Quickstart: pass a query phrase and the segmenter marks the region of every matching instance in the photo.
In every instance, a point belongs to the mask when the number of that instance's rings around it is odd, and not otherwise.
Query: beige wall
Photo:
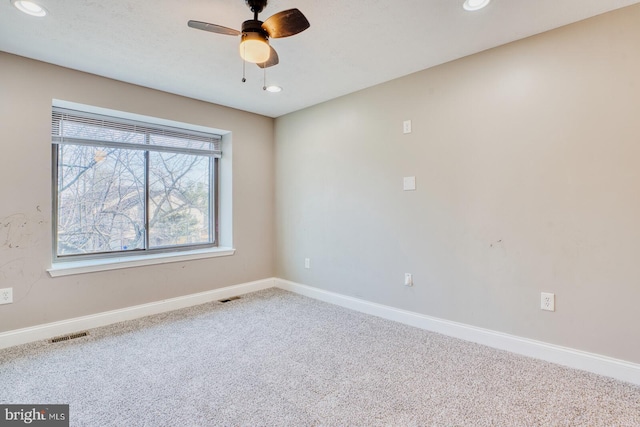
[[[0,306],[0,332],[199,292],[270,277],[274,275],[274,166],[273,119],[119,82],[30,60],[0,52],[0,196],[0,288],[13,287],[15,304]],[[52,99],[57,99],[232,131],[233,146],[233,236],[237,253],[233,256],[55,278],[51,278],[45,271],[51,264],[51,162],[50,121]]]
[[[412,311],[639,363],[640,353],[640,143],[640,6],[634,6],[449,63],[276,119],[276,217],[278,277]],[[551,313],[539,310],[541,290],[557,294],[557,312]],[[418,191],[402,192],[402,177],[416,175]],[[415,287],[403,287],[403,273],[414,273]],[[413,120],[413,134],[402,135],[402,120]],[[304,257],[311,258],[311,270],[304,269]]]

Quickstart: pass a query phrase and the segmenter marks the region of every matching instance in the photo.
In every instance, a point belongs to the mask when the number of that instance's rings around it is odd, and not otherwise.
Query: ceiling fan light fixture
[[[266,91],[273,93],[277,93],[282,91],[282,87],[275,85],[271,85],[266,87]]]
[[[474,11],[479,10],[487,6],[490,2],[490,0],[465,0],[464,5],[463,3],[463,8],[468,11]]]
[[[258,63],[258,64],[266,62],[269,58],[271,49],[266,38],[261,34],[257,32],[247,32],[242,35],[242,39],[240,45],[240,54],[243,60],[253,63]]]
[[[37,17],[43,17],[47,15],[47,12],[45,8],[36,3],[31,1],[21,0],[13,0],[12,2],[15,7],[22,12],[29,15]]]

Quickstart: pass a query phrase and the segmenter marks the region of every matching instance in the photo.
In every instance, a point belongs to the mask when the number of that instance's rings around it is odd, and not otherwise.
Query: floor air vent
[[[219,300],[219,302],[224,303],[228,303],[228,302],[240,299],[240,297],[239,296],[235,296],[230,298]]]
[[[50,343],[56,343],[70,340],[83,337],[88,336],[88,332],[84,331],[86,332],[82,332],[66,335],[53,338],[50,341]]]

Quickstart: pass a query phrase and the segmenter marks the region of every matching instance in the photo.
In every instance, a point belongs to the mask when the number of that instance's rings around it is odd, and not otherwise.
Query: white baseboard
[[[359,299],[280,279],[275,279],[275,286],[285,290],[350,309],[461,339],[570,367],[610,377],[635,384],[640,386],[640,364],[633,363],[600,355],[546,343],[490,330],[432,317]]]
[[[112,324],[119,322],[179,309],[274,287],[289,291],[357,311],[461,339],[489,346],[495,348],[610,377],[635,384],[640,386],[640,365],[630,362],[485,329],[420,314],[335,293],[277,278],[261,280],[126,308],[0,333],[0,349]]]
[[[241,284],[189,295],[159,301],[91,315],[6,332],[0,333],[0,349],[27,343],[94,328],[108,325],[119,322],[183,308],[270,288],[274,286],[274,279],[270,278],[258,281]]]

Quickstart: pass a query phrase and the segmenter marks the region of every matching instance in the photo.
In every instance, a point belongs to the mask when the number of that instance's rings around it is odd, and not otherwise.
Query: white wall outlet
[[[4,289],[0,289],[0,305],[3,304],[8,304],[13,303],[13,292],[12,288],[2,288]]]
[[[310,258],[305,258],[304,263],[304,265],[305,269],[309,269],[311,268],[310,265],[311,265]]]
[[[541,295],[541,308],[542,310],[551,311],[555,311],[555,294],[542,292]]]
[[[403,123],[403,132],[404,134],[408,134],[412,132],[412,124],[411,120],[405,120]]]
[[[406,191],[412,191],[416,190],[416,180],[415,176],[411,176],[409,177],[404,177],[403,180],[403,190]]]
[[[413,278],[411,273],[405,273],[405,276],[404,285],[409,287],[413,286]]]

